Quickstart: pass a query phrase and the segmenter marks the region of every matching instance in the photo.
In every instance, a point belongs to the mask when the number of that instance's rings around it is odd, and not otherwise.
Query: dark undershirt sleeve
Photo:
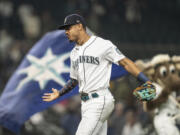
[[[78,85],[78,81],[74,79],[70,78],[70,80],[68,80],[68,81],[60,91],[60,96],[62,96],[70,91]]]

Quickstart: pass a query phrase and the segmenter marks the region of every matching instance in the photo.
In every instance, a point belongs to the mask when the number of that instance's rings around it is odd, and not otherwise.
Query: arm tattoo
[[[67,93],[73,89],[78,83],[78,81],[74,79],[70,78],[70,80],[68,80],[68,81],[60,91],[60,96],[61,96]]]

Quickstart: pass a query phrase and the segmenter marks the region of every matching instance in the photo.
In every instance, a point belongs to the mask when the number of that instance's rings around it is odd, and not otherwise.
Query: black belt
[[[81,100],[83,100],[85,102],[90,99],[90,97],[88,93],[83,93],[85,92],[81,93]],[[96,93],[91,93],[91,97],[94,98],[96,98],[100,96]]]

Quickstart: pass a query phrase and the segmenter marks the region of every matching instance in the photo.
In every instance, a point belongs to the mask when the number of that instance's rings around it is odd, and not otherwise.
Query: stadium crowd
[[[0,3],[0,93],[2,92],[8,80],[31,47],[46,33],[56,29],[58,25],[62,23],[64,16],[74,12],[82,14],[86,19],[89,27],[98,34],[108,37],[109,33],[111,39],[117,40],[120,36],[122,42],[148,42],[152,39],[157,44],[167,38],[163,35],[157,40],[155,34],[148,38],[144,36],[143,31],[147,24],[143,24],[142,21],[143,14],[142,10],[146,11],[148,0],[108,0],[62,0],[60,1],[56,0],[50,4],[48,0],[39,1],[33,0],[16,1],[12,0],[1,0]],[[112,91],[115,96],[117,102],[113,113],[109,121],[109,135],[155,135],[155,132],[153,128],[151,116],[142,110],[142,105],[133,98],[132,91],[136,84],[132,77],[125,77],[112,83]],[[55,105],[51,108],[32,117],[24,126],[22,131],[22,135],[35,135],[41,133],[45,135],[74,135],[78,124],[80,120],[80,101],[78,96],[62,102]],[[109,25],[119,24],[118,23],[122,24],[121,29],[112,34]],[[136,30],[136,26],[140,28],[139,35],[134,32],[136,36],[128,35],[129,29]],[[168,42],[179,42],[176,33],[173,33]],[[126,30],[127,27],[123,28],[123,26],[130,26],[126,24],[132,24],[130,28]],[[127,79],[132,85],[126,86]],[[120,89],[118,83],[122,84]],[[45,130],[48,126],[49,131]],[[168,8],[170,9],[174,6],[170,6]],[[142,23],[142,27],[138,26]],[[150,31],[152,35],[154,31]],[[165,28],[167,26],[163,24]],[[125,33],[120,32],[121,30]]]

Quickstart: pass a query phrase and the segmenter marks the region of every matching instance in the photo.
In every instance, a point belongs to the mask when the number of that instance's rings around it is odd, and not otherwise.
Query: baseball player
[[[121,65],[129,72],[140,80],[144,83],[150,81],[135,65],[131,60],[124,56],[114,44],[108,40],[106,40],[96,36],[89,36],[86,31],[86,25],[83,17],[77,14],[72,14],[67,16],[64,21],[64,25],[60,26],[59,29],[64,29],[67,36],[70,42],[73,41],[77,43],[71,52],[70,56],[71,62],[70,79],[63,88],[59,90],[52,88],[52,93],[45,93],[43,97],[43,101],[49,102],[56,99],[70,91],[77,85],[79,85],[79,92],[81,96],[81,108],[82,118],[77,130],[76,135],[107,135],[107,120],[114,108],[114,99],[109,89],[109,84],[111,72],[112,63],[115,63]]]

